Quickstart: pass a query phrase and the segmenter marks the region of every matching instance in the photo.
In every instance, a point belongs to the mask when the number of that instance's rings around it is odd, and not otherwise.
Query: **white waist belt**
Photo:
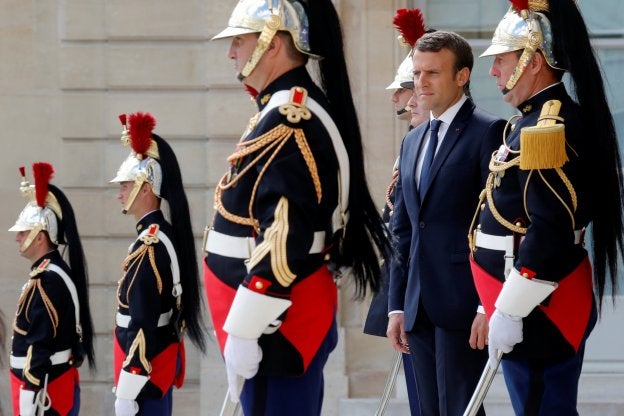
[[[475,246],[492,250],[507,251],[510,249],[513,252],[514,235],[510,235],[502,236],[486,234],[477,229],[475,232]],[[584,230],[574,230],[574,244],[581,244]],[[521,238],[521,242],[522,240],[524,237]]]
[[[131,319],[130,315],[125,315],[118,312],[116,314],[116,326],[124,328],[128,328],[130,323]],[[168,325],[170,321],[172,314],[172,309],[167,312],[163,313],[159,316],[157,327],[162,327]]]
[[[55,365],[63,364],[68,363],[71,355],[71,348],[66,350],[60,351],[53,354],[50,357],[51,364]],[[26,362],[26,356],[15,356],[11,354],[10,357],[10,367],[14,369],[24,369]]]
[[[249,259],[256,246],[255,238],[251,237],[240,237],[224,234],[214,230],[209,230],[204,249],[206,252],[216,254],[227,257],[242,259]],[[325,247],[325,231],[318,231],[314,233],[312,246],[310,247],[309,254],[320,254]]]
[[[512,235],[500,236],[487,234],[482,232],[478,229],[475,229],[474,234],[474,243],[476,247],[478,247],[492,250],[505,251],[505,276],[507,276],[513,266],[514,252],[514,236]],[[574,244],[580,244],[583,240],[584,230],[574,230]],[[521,243],[524,237],[521,237]]]

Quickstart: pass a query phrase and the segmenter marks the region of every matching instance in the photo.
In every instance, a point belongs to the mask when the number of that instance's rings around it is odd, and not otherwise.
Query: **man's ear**
[[[47,233],[44,231],[39,231],[35,237],[33,243],[35,243],[38,245],[43,244],[41,243],[46,243],[48,238]]]
[[[543,66],[548,65],[546,61],[544,56],[542,55],[541,51],[537,50],[533,55],[528,65],[528,69],[532,71],[534,73],[538,72]]]
[[[143,182],[143,183],[141,186],[141,191],[143,194],[147,194],[147,193],[151,192],[152,189],[151,184],[150,184],[147,182]]]
[[[456,76],[456,80],[459,86],[463,86],[467,84],[470,78],[470,71],[468,67],[464,67],[457,72]]]
[[[279,51],[283,46],[281,37],[277,34],[275,34],[275,35],[272,39],[266,52],[267,54],[274,55],[278,53]]]

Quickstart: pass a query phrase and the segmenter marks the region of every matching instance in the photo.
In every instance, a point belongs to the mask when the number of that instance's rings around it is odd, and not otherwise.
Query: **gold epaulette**
[[[148,229],[147,233],[140,237],[140,240],[146,245],[151,245],[155,244],[159,242],[159,239],[157,235],[159,230],[159,225],[157,224],[151,224],[148,228]]]
[[[565,125],[562,123],[557,124],[557,121],[563,122],[562,118],[558,116],[561,105],[561,102],[557,100],[551,100],[546,102],[543,106],[536,126],[526,127],[522,128],[520,138],[520,163],[519,168],[524,170],[561,168],[568,160],[566,150]]]
[[[299,123],[301,119],[308,120],[311,118],[311,113],[306,104],[308,93],[306,88],[296,86],[291,88],[289,102],[280,106],[279,109],[280,114],[284,115],[289,122],[294,124]]]
[[[38,267],[32,270],[29,274],[30,277],[33,277],[48,270],[47,267],[50,263],[50,259],[44,259],[38,266]]]

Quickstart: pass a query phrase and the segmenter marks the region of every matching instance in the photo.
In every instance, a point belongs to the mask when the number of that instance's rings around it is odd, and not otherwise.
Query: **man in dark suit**
[[[489,158],[499,142],[505,122],[477,108],[469,96],[469,81],[474,58],[469,44],[460,36],[452,32],[438,31],[423,36],[417,41],[413,57],[415,93],[426,107],[431,108],[431,120],[412,130],[403,141],[391,228],[398,254],[391,267],[389,295],[389,316],[388,336],[395,350],[410,353],[414,367],[422,415],[461,415],[468,403],[487,359],[485,347],[487,324],[485,316],[479,309],[479,300],[471,276],[467,235],[479,194],[487,178]]]
[[[401,44],[410,48],[409,52],[397,69],[394,79],[385,89],[393,91],[391,97],[397,119],[409,121],[408,131],[429,119],[429,111],[420,105],[413,93],[413,66],[412,57],[413,49],[418,38],[425,33],[424,21],[420,9],[398,9],[393,22],[401,34],[399,40]],[[383,267],[384,273],[380,290],[373,296],[364,325],[363,333],[371,335],[385,337],[388,325],[388,288],[389,284],[388,267]],[[418,400],[411,359],[408,354],[402,354],[397,352],[401,357],[411,416],[419,416]],[[382,211],[382,219],[388,226],[394,207],[393,201],[394,195],[394,189],[398,175],[398,157],[392,168],[392,178],[386,191],[385,205]],[[386,382],[386,390],[396,382],[396,372],[391,371]],[[380,406],[385,406],[383,398],[386,392],[384,392]]]

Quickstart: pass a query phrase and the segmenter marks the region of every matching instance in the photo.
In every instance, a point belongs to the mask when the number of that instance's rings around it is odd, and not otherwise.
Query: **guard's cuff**
[[[250,290],[241,285],[237,291],[224,325],[223,329],[229,334],[248,339],[258,339],[266,328],[291,306],[292,302],[290,300],[282,299],[260,294]]]
[[[131,373],[124,370],[121,370],[116,390],[116,397],[124,399],[135,400],[145,384],[148,382],[149,377],[143,375]]]
[[[526,275],[522,275],[514,268],[512,268],[495,303],[495,307],[499,310],[510,315],[524,318],[538,305],[552,293],[557,287],[557,283],[538,279],[531,279]]]

